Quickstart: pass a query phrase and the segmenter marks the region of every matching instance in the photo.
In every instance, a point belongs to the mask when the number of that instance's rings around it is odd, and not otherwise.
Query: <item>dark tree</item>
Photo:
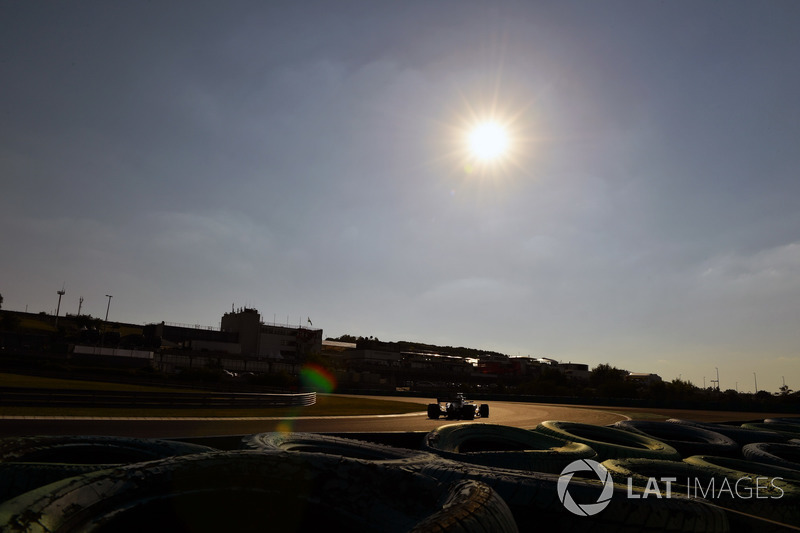
[[[598,387],[604,385],[620,383],[624,381],[628,373],[625,370],[619,369],[608,364],[601,364],[591,370],[590,377],[590,382],[593,386]]]

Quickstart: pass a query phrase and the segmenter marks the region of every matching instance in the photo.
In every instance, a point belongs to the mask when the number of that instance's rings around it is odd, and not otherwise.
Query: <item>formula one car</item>
[[[427,410],[428,418],[433,419],[438,419],[443,416],[449,419],[471,420],[477,417],[488,418],[489,414],[489,404],[478,404],[466,399],[464,393],[457,393],[451,396],[437,398],[437,403],[429,404]]]

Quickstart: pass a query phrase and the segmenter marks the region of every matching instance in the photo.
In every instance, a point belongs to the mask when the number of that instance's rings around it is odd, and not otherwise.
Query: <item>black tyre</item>
[[[474,405],[466,405],[461,408],[460,418],[463,420],[474,420],[476,412]]]
[[[718,469],[724,471],[727,475],[740,478],[748,476],[753,478],[757,477],[780,478],[787,484],[795,488],[789,489],[796,492],[798,497],[800,497],[800,471],[765,463],[734,458],[719,457],[715,456],[696,455],[684,459],[684,462],[701,466],[712,469]]]
[[[106,464],[89,465],[85,464],[74,464],[13,462],[0,463],[0,503],[19,495],[57,481],[91,472],[117,467],[122,465]]]
[[[764,423],[769,424],[785,424],[800,425],[800,417],[783,417],[779,418],[769,418],[764,420]]]
[[[748,423],[742,424],[742,428],[755,430],[768,431],[773,431],[782,435],[786,441],[795,438],[800,438],[800,425],[794,424],[764,423]]]
[[[545,421],[536,426],[538,431],[569,441],[584,443],[593,449],[601,460],[623,458],[646,458],[672,460],[680,460],[681,456],[674,448],[653,438],[613,428],[573,422]]]
[[[441,412],[440,408],[438,404],[428,404],[427,411],[428,418],[433,419],[439,419]]]
[[[0,439],[0,461],[85,464],[114,464],[147,461],[173,456],[211,452],[215,449],[205,446],[168,440],[102,436],[33,436],[31,437],[17,437]]]
[[[534,431],[525,430],[520,428],[489,424],[453,424],[441,427],[427,434],[423,442],[423,449],[444,458],[482,466],[539,472],[560,473],[570,462],[580,459],[596,457],[596,453],[586,444],[570,442]]]
[[[703,428],[664,422],[636,420],[628,420],[615,423],[613,427],[651,437],[672,446],[684,457],[701,454],[728,456],[738,455],[739,447],[734,440],[719,433]]]
[[[589,518],[568,512],[560,499],[558,487],[558,477],[548,474],[489,468],[452,462],[440,462],[426,465],[421,472],[444,482],[462,479],[475,479],[492,487],[505,501],[513,514],[520,531],[539,531],[543,530],[573,533],[578,530],[583,533],[617,531],[658,532],[682,532],[686,531],[723,532],[730,531],[726,512],[699,501],[688,501],[684,498],[664,499],[627,499],[626,487],[613,485],[611,497],[605,509]],[[605,485],[599,485],[596,478],[592,481],[582,480],[575,477],[569,481],[568,490],[570,497],[577,503],[597,502]]]
[[[740,447],[750,443],[759,442],[784,442],[787,440],[785,436],[773,431],[769,431],[746,429],[736,426],[731,426],[722,424],[704,423],[681,419],[670,419],[666,422],[677,424],[704,428],[719,433],[728,437],[735,441]]]
[[[480,404],[479,409],[479,413],[482,419],[483,418],[488,418],[489,416],[489,405],[487,404]]]
[[[435,513],[415,526],[411,533],[466,532],[518,532],[515,520],[507,505],[499,495],[486,484],[472,480],[458,481],[452,485],[441,510]]]
[[[422,525],[419,531],[433,531],[428,522],[440,515],[436,531],[488,531],[496,527],[501,531],[515,531],[507,506],[480,485],[444,484],[416,473],[339,457],[300,453],[239,451],[177,457],[92,473],[62,481],[22,495],[0,505],[0,529],[18,531],[45,530],[51,532],[74,531],[102,532],[245,531],[408,531]],[[446,519],[453,514],[441,513],[445,503],[455,502],[472,510],[468,526]]]
[[[433,461],[440,460],[436,455],[423,451],[399,448],[352,439],[309,433],[288,433],[272,432],[251,435],[243,437],[241,445],[242,449],[309,453],[330,455],[363,460],[397,467],[416,468]]]
[[[750,460],[782,467],[794,470],[800,472],[800,445],[776,443],[753,443],[743,447],[742,452],[745,458]]]
[[[640,498],[653,497],[673,497],[702,498],[714,504],[725,508],[792,525],[800,525],[800,511],[795,504],[799,503],[792,485],[777,480],[773,483],[766,479],[758,481],[747,475],[743,477],[738,473],[687,462],[644,459],[621,459],[605,461],[601,464],[609,471],[616,482],[634,487]],[[662,480],[666,478],[673,480],[669,484]]]

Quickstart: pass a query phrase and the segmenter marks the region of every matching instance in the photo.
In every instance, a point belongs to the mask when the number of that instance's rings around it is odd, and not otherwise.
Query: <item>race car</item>
[[[433,419],[438,419],[443,416],[448,419],[471,420],[477,417],[485,418],[489,417],[489,404],[477,404],[467,399],[463,393],[457,393],[451,396],[437,398],[437,403],[429,404],[427,410],[428,418]]]

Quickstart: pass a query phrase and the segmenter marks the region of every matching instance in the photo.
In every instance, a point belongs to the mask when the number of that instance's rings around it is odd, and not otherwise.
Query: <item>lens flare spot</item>
[[[293,424],[291,420],[283,420],[278,423],[275,428],[275,431],[281,433],[289,433],[293,432]]]
[[[332,373],[320,365],[310,363],[303,366],[300,371],[300,378],[302,386],[313,391],[321,393],[329,393],[336,389],[336,380]]]

